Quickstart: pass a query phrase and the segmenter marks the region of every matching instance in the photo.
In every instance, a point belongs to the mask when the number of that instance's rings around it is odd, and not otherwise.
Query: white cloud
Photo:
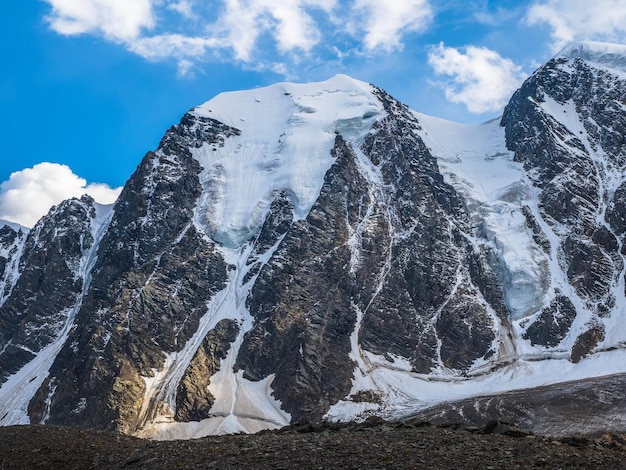
[[[153,11],[153,0],[46,0],[52,7],[52,12],[47,18],[52,29],[62,35],[76,35],[86,33],[99,33],[114,41],[125,42],[138,37],[143,29],[151,29],[155,23],[155,19]]]
[[[206,54],[207,50],[217,47],[221,45],[220,41],[216,39],[197,37],[191,37],[179,34],[164,34],[149,37],[139,38],[129,45],[130,50],[147,59],[152,60],[160,60],[166,58],[171,57],[181,60],[184,58],[199,58]]]
[[[306,52],[319,43],[321,36],[317,23],[309,14],[309,10],[320,10],[330,14],[338,0],[291,0],[280,2],[272,0],[222,0],[203,5],[201,10],[199,5],[187,0],[46,0],[53,8],[48,20],[52,29],[61,35],[100,34],[110,40],[123,43],[131,51],[148,59],[157,60],[173,57],[185,66],[192,59],[199,60],[210,51],[217,52],[229,49],[233,51],[235,59],[247,62],[253,60],[253,53],[261,36],[267,34],[274,40],[279,52],[286,53],[298,50]],[[173,24],[167,14],[167,10],[179,13],[183,20],[192,20],[188,23]],[[218,18],[212,23],[205,19],[204,28],[198,28],[201,12],[208,18],[216,11],[220,12]],[[147,36],[146,31],[156,27],[157,19],[161,20],[161,32]]]
[[[501,109],[514,91],[521,83],[525,77],[520,66],[516,65],[512,60],[501,57],[497,52],[483,47],[468,46],[463,53],[453,47],[446,47],[442,43],[430,50],[428,59],[436,74],[451,77],[441,84],[444,88],[446,98],[451,102],[464,104],[470,112],[478,114],[497,111]]]
[[[181,0],[170,3],[167,8],[173,11],[177,12],[184,17],[190,19],[195,17],[193,10],[193,3],[189,0]]]
[[[356,21],[351,24],[351,28],[358,30],[362,29],[366,33],[363,41],[366,48],[372,50],[379,48],[389,51],[402,47],[402,36],[407,33],[423,31],[430,23],[433,17],[432,9],[428,0],[409,0],[389,2],[385,2],[378,0],[355,0],[353,10],[356,14]]]
[[[279,50],[285,52],[297,49],[308,51],[319,42],[321,38],[321,34],[316,24],[310,15],[305,11],[304,7],[316,7],[328,10],[329,6],[335,2],[304,1],[282,2],[268,1],[268,11],[276,22],[276,39],[278,44]]]
[[[68,166],[54,163],[44,162],[27,169],[12,173],[9,179],[0,184],[0,219],[5,219],[31,228],[51,207],[68,198],[77,197],[88,194],[98,202],[104,204],[113,203],[119,195],[121,188],[111,188],[104,184],[97,183],[87,184],[86,180],[74,174]]]
[[[320,9],[329,14],[335,6],[337,0],[294,0],[279,2],[272,0],[257,0],[253,1],[235,0],[224,0],[225,8],[223,13],[212,28],[215,33],[225,39],[225,43],[233,50],[237,59],[247,62],[251,60],[258,40],[263,34],[268,34],[276,41],[279,51],[283,53],[298,50],[308,52],[321,40],[321,34],[317,24],[306,10],[311,9]]]
[[[187,77],[192,79],[195,75],[194,71],[195,71],[196,67],[193,62],[186,59],[181,59],[178,64],[178,72],[177,74],[179,78],[183,78]]]
[[[619,0],[546,0],[535,2],[529,9],[525,20],[531,25],[546,24],[552,29],[551,34],[554,41],[553,47],[556,51],[569,42],[576,40],[593,40],[622,42],[626,41],[626,2]]]
[[[318,45],[323,53],[336,49],[338,45],[356,51],[355,42],[366,50],[386,52],[401,48],[405,35],[423,31],[431,22],[433,13],[429,0],[405,0],[394,2],[382,2],[375,0],[220,0],[44,0],[53,8],[47,19],[50,26],[55,32],[64,35],[93,34],[122,45],[130,51],[150,60],[175,59],[179,65],[179,75],[184,76],[198,64],[207,60],[236,60],[253,69],[270,69],[277,53],[296,63],[311,54]]]

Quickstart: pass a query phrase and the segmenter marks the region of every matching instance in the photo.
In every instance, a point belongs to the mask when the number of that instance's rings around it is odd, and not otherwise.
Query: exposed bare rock
[[[147,153],[112,208],[101,207],[88,197],[62,202],[28,233],[3,225],[0,229],[0,424],[39,423],[80,426],[162,437],[198,437],[209,432],[255,431],[292,422],[299,427],[290,431],[317,431],[326,419],[350,419],[376,415],[397,417],[438,398],[441,382],[452,382],[458,395],[495,384],[501,389],[510,367],[528,372],[536,384],[544,361],[562,361],[580,377],[588,377],[584,361],[600,364],[599,355],[622,360],[626,269],[626,192],[624,180],[626,120],[624,75],[589,58],[593,44],[552,59],[529,78],[513,96],[501,120],[474,127],[448,123],[416,113],[376,87],[342,76],[317,84],[281,84],[245,92],[223,94],[189,112],[167,132],[156,151]],[[497,416],[494,433],[518,432]],[[387,425],[372,418],[361,426],[387,432]],[[140,465],[142,449],[120,464]],[[527,384],[522,374],[510,375],[515,387]],[[542,403],[532,402],[526,413],[536,417]]]
[[[605,330],[603,325],[599,324],[590,326],[588,330],[578,336],[571,352],[571,361],[576,363],[589,354],[605,337]]]
[[[539,344],[545,346],[557,346],[566,336],[576,315],[576,311],[570,300],[559,292],[557,292],[556,296],[548,307],[544,308],[536,321],[531,324],[524,334],[524,338],[530,340],[532,345]]]
[[[179,421],[199,421],[208,417],[215,398],[208,389],[212,375],[220,369],[220,360],[225,359],[232,344],[235,340],[239,332],[239,325],[231,320],[221,320],[206,336],[187,369],[178,387],[178,392],[176,397],[177,405],[175,419]]]

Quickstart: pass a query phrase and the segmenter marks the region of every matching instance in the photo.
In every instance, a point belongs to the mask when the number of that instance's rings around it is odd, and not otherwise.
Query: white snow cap
[[[199,149],[191,150],[204,169],[200,176],[204,190],[196,211],[196,225],[216,241],[228,247],[237,247],[257,233],[265,219],[269,207],[278,192],[285,191],[294,205],[294,215],[297,220],[306,216],[319,195],[326,172],[334,162],[330,154],[337,133],[354,144],[368,132],[373,122],[385,114],[382,105],[373,93],[371,85],[344,75],[338,75],[324,82],[303,84],[281,83],[267,87],[244,91],[223,93],[191,111],[195,116],[212,118],[240,130],[242,135],[227,138],[223,146],[206,144]]]
[[[600,42],[585,41],[575,42],[569,44],[553,57],[556,58],[565,58],[569,59],[580,58],[590,63],[606,66],[626,71],[626,45]]]

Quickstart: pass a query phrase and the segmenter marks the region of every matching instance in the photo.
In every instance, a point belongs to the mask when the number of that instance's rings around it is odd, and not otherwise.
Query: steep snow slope
[[[9,221],[4,219],[0,219],[0,229],[5,226],[9,227],[16,232],[20,231],[21,230],[24,232],[28,232],[29,230],[28,228],[17,223]]]
[[[477,246],[488,245],[497,252],[501,262],[502,276],[505,280],[504,291],[507,306],[515,320],[525,317],[536,312],[544,302],[545,290],[545,281],[549,275],[544,254],[534,241],[522,210],[525,205],[534,205],[536,193],[521,164],[513,160],[513,153],[506,148],[503,129],[499,125],[499,119],[480,125],[463,125],[415,113],[424,129],[419,133],[438,160],[441,171],[447,181],[463,194],[473,218],[474,242]]]
[[[266,88],[234,93],[224,93],[191,111],[194,116],[214,119],[240,130],[241,134],[225,140],[224,145],[208,144],[193,150],[193,154],[203,167],[200,177],[204,190],[196,210],[196,226],[213,239],[229,248],[239,247],[259,232],[271,203],[279,191],[285,191],[293,202],[295,220],[305,218],[318,196],[326,173],[333,162],[330,152],[337,133],[352,141],[358,139],[383,112],[381,104],[373,95],[369,85],[340,74],[326,82],[307,84],[279,84]]]
[[[581,42],[573,42],[564,47],[560,52],[556,54],[555,58],[576,59],[581,59],[591,66],[595,66],[600,69],[604,69],[626,78],[626,45],[587,41]]]

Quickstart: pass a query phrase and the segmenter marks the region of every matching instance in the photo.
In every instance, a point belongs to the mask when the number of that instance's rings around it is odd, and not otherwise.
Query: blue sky
[[[89,191],[100,202],[111,202],[146,152],[155,148],[168,126],[175,124],[186,111],[222,91],[253,88],[281,81],[317,81],[341,72],[378,85],[419,112],[471,124],[499,116],[507,99],[528,75],[566,43],[575,40],[626,41],[626,3],[622,0],[287,0],[28,0],[2,2],[0,97],[0,130],[3,146],[0,161],[0,217],[31,226],[54,202]]]

